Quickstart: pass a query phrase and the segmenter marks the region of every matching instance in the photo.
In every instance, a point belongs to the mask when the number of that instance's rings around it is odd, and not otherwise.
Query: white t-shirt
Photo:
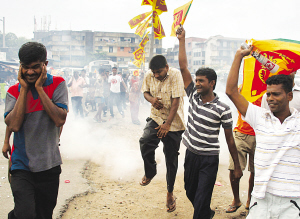
[[[108,81],[110,84],[111,82],[110,90],[111,92],[116,93],[120,93],[120,85],[123,80],[121,76],[117,74],[115,75],[113,75],[109,76]]]

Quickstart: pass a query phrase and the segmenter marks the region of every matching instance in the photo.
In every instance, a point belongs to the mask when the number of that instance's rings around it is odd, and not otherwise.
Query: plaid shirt
[[[172,98],[180,98],[179,106],[170,128],[170,131],[178,131],[185,130],[184,113],[183,98],[185,95],[184,85],[183,81],[182,76],[179,70],[170,67],[166,77],[163,81],[161,81],[155,78],[151,70],[148,70],[145,76],[142,87],[142,92],[148,92],[154,97],[158,97],[162,98],[161,102],[163,103],[163,107],[160,111],[151,106],[151,112],[150,117],[159,125],[163,124],[167,119],[170,113],[171,106],[172,102]]]

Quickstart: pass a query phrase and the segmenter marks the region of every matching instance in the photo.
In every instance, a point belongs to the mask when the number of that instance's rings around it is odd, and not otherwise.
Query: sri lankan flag
[[[148,31],[142,40],[139,45],[140,45],[141,49],[142,47],[143,49],[149,40],[149,38],[148,33],[149,33]]]
[[[147,20],[142,23],[140,23],[135,32],[135,34],[141,36],[139,37],[143,37],[143,36],[149,25],[150,21],[152,17],[151,15]]]
[[[152,6],[152,10],[157,12],[159,15],[164,12],[167,12],[167,7],[165,1],[166,0],[142,0],[142,4],[140,5],[150,5]]]
[[[189,11],[191,5],[193,1],[193,0],[186,4],[174,10],[173,17],[173,22],[171,30],[171,36],[176,36],[176,31],[180,25],[181,24],[183,25],[185,21],[187,15]]]
[[[130,20],[128,23],[130,26],[132,30],[134,27],[135,27],[141,22],[149,16],[152,12],[148,12],[138,15]]]
[[[266,91],[266,80],[270,77],[277,74],[285,74],[287,75],[293,72],[298,70],[300,67],[300,42],[291,40],[284,39],[266,40],[257,41],[252,39],[253,50],[254,52],[257,48],[260,52],[260,54],[268,58],[272,62],[278,65],[279,69],[276,73],[272,73],[252,56],[248,56],[244,58],[243,81],[243,85],[241,93],[249,102],[253,102],[263,95]]]
[[[139,69],[135,70],[133,72],[133,76],[139,76]]]
[[[153,23],[152,21],[154,32],[154,38],[163,39],[161,38],[165,37],[164,29],[163,28],[157,12],[155,11],[153,11]]]

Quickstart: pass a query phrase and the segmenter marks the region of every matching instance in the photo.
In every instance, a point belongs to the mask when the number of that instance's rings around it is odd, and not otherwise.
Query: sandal
[[[235,205],[237,206],[231,205],[229,205],[229,207],[226,211],[226,213],[233,213],[237,211],[241,206],[242,204],[238,205]]]
[[[140,183],[141,186],[145,186],[149,184],[151,182],[152,178],[148,178],[144,175],[141,182]]]
[[[176,199],[177,199],[174,195],[173,197],[174,199],[172,203],[170,204],[167,203],[166,205],[167,209],[167,212],[170,213],[176,210]]]

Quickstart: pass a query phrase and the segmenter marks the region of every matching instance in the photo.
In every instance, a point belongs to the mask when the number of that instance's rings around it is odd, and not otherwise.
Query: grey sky
[[[187,33],[187,37],[197,37],[206,38],[216,35],[222,35],[226,37],[263,39],[286,38],[300,41],[299,16],[300,4],[300,0],[286,0],[282,1],[276,0],[194,0],[193,4],[184,26]],[[142,0],[86,0],[82,1],[76,0],[25,0],[3,0],[0,9],[0,17],[6,17],[6,33],[11,32],[15,33],[19,36],[24,36],[28,38],[33,38],[34,22],[34,15],[40,28],[41,18],[51,16],[51,23],[50,30],[87,30],[100,31],[123,32],[135,32],[128,26],[128,21],[136,15],[152,10],[150,6],[141,6]],[[163,41],[163,47],[171,47],[177,42],[175,38],[170,37],[173,12],[174,9],[188,2],[188,0],[166,0],[168,11],[160,16],[167,37]],[[0,22],[0,29],[2,33],[2,22]]]

